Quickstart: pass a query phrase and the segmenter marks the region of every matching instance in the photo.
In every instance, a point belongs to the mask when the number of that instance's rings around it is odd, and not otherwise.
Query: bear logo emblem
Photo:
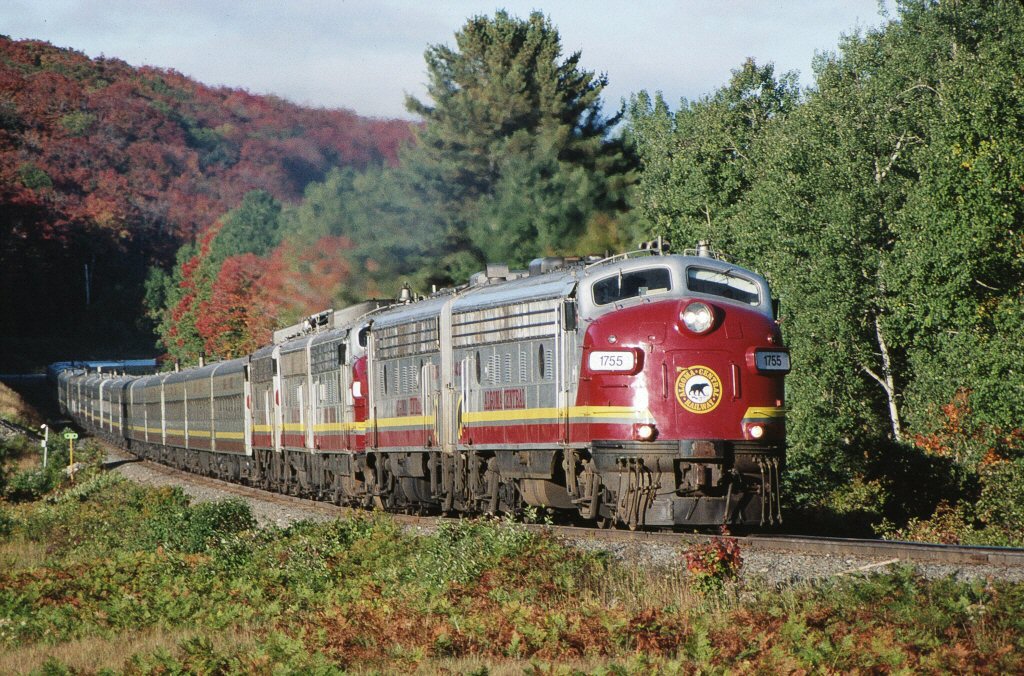
[[[707,413],[715,409],[721,401],[723,390],[721,380],[715,371],[708,367],[700,365],[696,365],[684,368],[677,368],[678,372],[675,388],[676,399],[682,408],[692,413],[699,414]]]

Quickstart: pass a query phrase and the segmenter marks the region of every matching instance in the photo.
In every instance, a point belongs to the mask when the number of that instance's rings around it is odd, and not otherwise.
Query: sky
[[[693,101],[722,87],[746,58],[775,63],[776,73],[798,71],[801,86],[813,85],[812,59],[816,53],[836,50],[841,35],[880,25],[884,20],[876,0],[449,0],[0,0],[0,33],[15,39],[39,39],[88,54],[121,59],[134,66],[147,65],[176,70],[207,85],[241,88],[255,94],[273,94],[301,105],[349,109],[366,116],[413,118],[403,107],[406,93],[426,101],[424,51],[433,44],[455,45],[454,35],[472,15],[493,15],[499,8],[524,18],[532,11],[542,11],[559,30],[565,55],[580,50],[582,68],[608,75],[604,98],[606,113],[618,109],[621,100],[640,90],[661,91],[673,109],[683,97]]]

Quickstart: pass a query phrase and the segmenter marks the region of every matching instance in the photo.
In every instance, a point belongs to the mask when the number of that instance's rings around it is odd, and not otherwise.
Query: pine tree
[[[579,51],[563,59],[559,31],[538,11],[523,20],[498,11],[493,18],[480,16],[470,19],[456,35],[456,48],[436,44],[427,50],[429,104],[408,96],[407,108],[425,120],[417,133],[417,142],[402,158],[410,184],[423,202],[437,209],[445,225],[449,251],[457,258],[471,252],[475,257],[521,264],[536,255],[570,251],[593,217],[624,210],[628,189],[634,180],[632,161],[620,140],[608,138],[620,115],[604,118],[600,96],[607,78],[581,68]]]

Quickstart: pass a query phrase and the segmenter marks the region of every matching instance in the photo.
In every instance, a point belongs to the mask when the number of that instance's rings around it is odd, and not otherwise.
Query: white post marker
[[[43,431],[44,436],[41,442],[42,447],[43,451],[43,468],[47,467],[48,455],[48,441],[49,429],[46,424],[42,424],[40,429]]]

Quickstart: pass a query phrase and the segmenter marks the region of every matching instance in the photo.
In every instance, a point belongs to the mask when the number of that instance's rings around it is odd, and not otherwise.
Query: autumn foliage
[[[0,211],[0,288],[20,291],[0,295],[0,335],[25,342],[6,353],[67,336],[49,324],[9,325],[42,306],[75,322],[78,349],[92,340],[112,350],[111,335],[140,334],[136,321],[141,312],[142,279],[150,265],[168,266],[180,245],[200,235],[251,192],[258,189],[283,202],[297,201],[310,181],[320,181],[333,167],[395,164],[399,146],[410,137],[407,121],[362,118],[350,111],[304,108],[275,97],[253,95],[237,89],[207,87],[171,70],[133,66],[114,58],[91,59],[81,53],[32,40],[16,41],[0,36]]]

